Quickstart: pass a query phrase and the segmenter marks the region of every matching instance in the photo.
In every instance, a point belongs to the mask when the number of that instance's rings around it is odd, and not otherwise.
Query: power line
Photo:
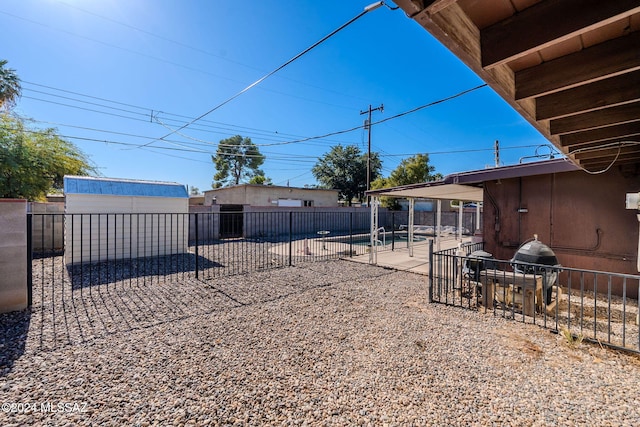
[[[384,123],[413,113],[457,98],[478,90],[487,86],[487,84],[483,84],[472,88],[464,90],[453,95],[425,104],[395,115],[377,121],[370,124],[372,126]],[[348,133],[365,128],[364,124],[359,126],[315,136],[299,138],[294,140],[284,141],[268,145],[286,145],[306,142],[314,140],[325,139],[330,137]],[[23,98],[31,99],[84,110],[94,112],[140,121],[147,121],[117,114],[100,111],[61,103],[49,100],[45,100],[26,96],[23,95]],[[178,129],[166,135],[139,146],[140,147],[150,145],[158,140],[168,137],[171,134],[176,133],[198,120],[197,117]],[[106,101],[120,104],[135,108],[146,109],[145,107],[141,107],[109,100],[102,98],[95,98]],[[72,92],[44,86],[51,89],[72,93]],[[81,96],[91,97],[92,96],[77,93],[73,93]],[[204,119],[203,122],[211,122]],[[182,135],[183,137],[193,138]],[[34,83],[28,83],[43,86]],[[153,111],[151,108],[147,110]],[[168,119],[174,121],[178,120]],[[255,144],[261,146],[261,144]]]
[[[422,152],[416,153],[387,154],[380,155],[380,157],[409,157],[414,156],[418,154],[436,155],[447,154],[456,154],[477,152],[494,151],[493,144],[492,147],[483,149],[482,148],[474,149],[449,150],[445,151]],[[538,147],[540,144],[534,145],[507,146],[502,146],[501,150],[517,149]]]
[[[383,123],[421,110],[433,106],[452,100],[487,86],[486,83],[469,89],[464,90],[448,97],[443,98],[420,106],[370,124],[371,126]],[[323,139],[333,136],[351,132],[358,129],[365,128],[362,125],[351,128],[333,132],[327,134],[293,140],[274,143],[269,145],[285,145],[310,141],[312,140]],[[457,150],[446,152],[434,152],[430,154],[468,153],[471,152],[488,151],[484,149],[474,149],[472,150]],[[147,137],[153,141],[142,145],[138,144],[122,143],[120,145],[138,148],[146,147],[157,140],[157,138]],[[111,113],[102,112],[102,113],[120,117],[129,118],[129,117]],[[381,155],[381,157],[394,157],[403,155]],[[63,105],[63,104],[44,100],[42,101]],[[95,140],[99,142],[106,142],[108,141]],[[164,142],[173,142],[165,139]],[[201,142],[208,143],[208,141],[199,141]],[[70,106],[76,108],[81,108],[74,106]],[[141,119],[133,119],[139,121]],[[193,152],[195,150],[187,150]],[[261,144],[255,144],[261,146]],[[86,110],[95,111],[88,109]]]
[[[264,152],[263,155],[270,155],[266,160],[278,162],[282,161],[288,164],[295,163],[313,164],[317,162],[317,157],[315,156],[286,154],[284,157],[281,153],[276,153]],[[111,140],[64,134],[56,134],[62,138],[91,142],[96,142],[110,145],[131,146],[136,146],[139,144]],[[160,147],[149,147],[158,150],[174,151],[200,154],[214,155],[215,153],[211,151],[207,151],[199,149],[194,149],[176,144],[182,148]],[[151,139],[153,137],[147,137],[116,132],[105,131],[105,132],[134,137]],[[41,134],[43,130],[36,130],[22,129],[22,131],[34,134]],[[15,131],[21,129],[4,126],[0,126],[0,129]],[[231,155],[242,155],[235,153],[228,153],[222,152],[222,154]],[[246,157],[258,157],[256,156],[248,155]],[[200,160],[190,159],[196,161]]]
[[[189,119],[189,121],[192,117],[182,115],[158,110],[158,109],[149,108],[79,93],[30,82],[25,82],[33,85],[92,99],[143,110],[145,112],[139,112],[116,108],[108,105],[95,103],[76,98],[61,96],[54,93],[25,88],[23,90],[39,93],[55,97],[74,101],[116,111],[127,112],[139,117],[132,117],[84,107],[64,103],[57,101],[27,96],[23,94],[23,98],[41,102],[49,103],[75,109],[129,119],[144,122],[151,122],[146,117],[153,117],[157,118],[159,114],[170,116]],[[280,141],[289,137],[300,137],[298,135],[238,125],[227,123],[208,120],[202,120],[200,125],[212,129],[235,132],[241,131],[244,132],[249,131],[256,134],[260,139],[272,141]],[[164,120],[179,123],[186,123],[176,119],[168,118]],[[205,132],[210,132],[208,129],[192,128],[194,130]],[[181,136],[191,139],[198,140],[197,138],[193,138],[186,135]],[[217,133],[226,135],[228,133],[218,132]],[[272,138],[265,138],[264,135],[270,136]],[[216,127],[212,124],[221,125]],[[210,122],[212,125],[205,124]]]
[[[384,4],[381,0],[380,2],[368,6],[356,16],[345,23],[312,45],[296,55],[272,71],[260,78],[229,98],[215,106],[203,114],[197,117],[190,122],[162,137],[158,139],[161,140],[189,126],[230,102],[279,71],[306,54],[343,29],[350,25],[369,12]]]
[[[387,122],[421,110],[427,108],[452,100],[487,86],[487,84],[483,84],[472,88],[467,89],[445,98],[440,99],[420,106],[412,109],[378,121],[370,123],[370,126],[372,126]],[[354,127],[321,135],[294,140],[281,143],[280,145],[292,144],[297,143],[304,142],[316,139],[324,139],[329,137],[352,132],[359,129],[363,129],[365,125],[360,125]]]
[[[387,122],[407,115],[460,97],[487,86],[486,83],[472,88],[464,90],[455,94],[420,106],[369,124],[372,126]],[[347,133],[364,128],[364,124],[359,126],[315,136],[307,137],[286,141],[268,145],[285,145],[306,142],[313,140],[326,139],[330,137]],[[139,121],[146,121],[125,116],[118,114],[110,113],[61,103],[49,100],[45,100],[23,96],[24,98],[34,99],[59,105],[67,106],[73,108],[77,108],[85,110]],[[159,139],[157,138],[150,142],[142,145],[133,145],[138,147],[147,146]],[[472,151],[461,151],[463,152],[473,152]],[[136,108],[143,108],[139,107],[132,106]],[[255,145],[261,146],[259,143]],[[196,120],[195,118],[192,122]],[[177,131],[172,132],[176,133]]]
[[[201,48],[195,47],[188,44],[165,37],[123,22],[81,8],[63,1],[58,1],[58,3],[65,5],[65,6],[96,17],[115,24],[119,25],[144,34],[176,45],[187,49],[228,62],[248,68],[255,71],[263,72],[266,70],[237,61],[230,59],[227,57],[215,54]],[[344,93],[314,85],[286,77],[281,76],[281,78],[300,84],[318,89],[343,96],[345,96]],[[364,98],[348,96],[355,99],[363,100]],[[392,11],[398,8],[390,8]]]
[[[2,14],[37,25],[75,37],[86,40],[109,47],[120,50],[149,59],[161,62],[191,71],[197,72],[217,78],[237,83],[244,83],[238,80],[209,72],[204,70],[166,59],[158,57],[142,52],[113,44],[89,37],[80,35],[63,29],[55,28],[43,23],[16,15],[5,11],[0,11],[0,14]],[[342,105],[332,104],[287,93],[265,88],[259,88],[264,91],[317,103],[324,104],[345,109],[351,109],[351,107]]]
[[[236,80],[193,67],[177,62],[158,57],[142,52],[120,46],[100,40],[85,36],[66,30],[52,27],[49,25],[27,18],[23,17],[4,11],[0,11],[0,14],[2,14],[56,31],[75,37],[86,40],[109,47],[127,52],[136,55],[185,69],[205,74],[213,77],[238,83],[242,83]]]

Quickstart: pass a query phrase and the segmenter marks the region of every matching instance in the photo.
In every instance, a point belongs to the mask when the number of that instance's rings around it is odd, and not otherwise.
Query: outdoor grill
[[[558,262],[556,255],[551,248],[538,240],[538,236],[534,234],[534,239],[525,243],[518,249],[513,257],[510,261],[513,268],[516,273],[541,275],[543,279],[543,283],[546,297],[546,304],[551,303],[552,295],[552,288],[557,280],[559,270],[561,266]]]
[[[482,250],[477,250],[472,252],[464,259],[463,272],[467,277],[472,278],[475,282],[479,281],[481,271],[484,270],[493,269],[497,268],[497,264],[492,254]]]

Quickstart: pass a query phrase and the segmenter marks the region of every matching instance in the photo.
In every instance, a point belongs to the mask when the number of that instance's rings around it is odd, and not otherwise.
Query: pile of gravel
[[[640,365],[636,357],[584,344],[571,348],[562,337],[540,328],[472,311],[428,303],[425,277],[344,261],[328,261],[201,282],[193,281],[92,289],[91,299],[86,290],[69,292],[61,306],[45,301],[30,314],[0,316],[1,352],[0,425],[313,425],[637,425],[640,415]],[[38,410],[20,411],[6,403],[34,404]]]

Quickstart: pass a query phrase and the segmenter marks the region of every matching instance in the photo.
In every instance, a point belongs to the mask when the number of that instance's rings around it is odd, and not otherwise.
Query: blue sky
[[[354,144],[367,151],[366,131],[362,130],[296,143],[289,142],[361,126],[365,117],[359,112],[384,103],[384,112],[373,112],[373,123],[483,84],[468,68],[401,11],[382,7],[370,12],[304,56],[209,115],[163,141],[154,141],[216,106],[271,71],[360,13],[372,0],[311,2],[295,0],[242,2],[233,0],[5,0],[0,3],[0,23],[4,37],[0,58],[8,60],[23,82],[23,96],[14,111],[35,120],[35,127],[56,127],[59,133],[80,147],[106,177],[170,181],[209,190],[215,172],[211,158],[220,140],[237,134],[253,139],[267,158],[262,168],[275,185],[303,186],[316,183],[310,168],[333,146]],[[494,165],[494,140],[500,140],[502,164],[516,164],[521,157],[533,155],[537,146],[548,142],[487,86],[460,97],[372,127],[372,150],[380,153],[385,177],[405,158],[416,153],[429,153],[432,163],[442,175]]]

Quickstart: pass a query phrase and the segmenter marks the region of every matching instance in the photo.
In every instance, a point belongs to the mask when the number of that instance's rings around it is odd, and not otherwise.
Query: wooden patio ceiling
[[[593,171],[604,169],[613,163],[640,165],[640,0],[393,0],[409,16],[434,36],[471,68],[562,152],[580,166]]]

